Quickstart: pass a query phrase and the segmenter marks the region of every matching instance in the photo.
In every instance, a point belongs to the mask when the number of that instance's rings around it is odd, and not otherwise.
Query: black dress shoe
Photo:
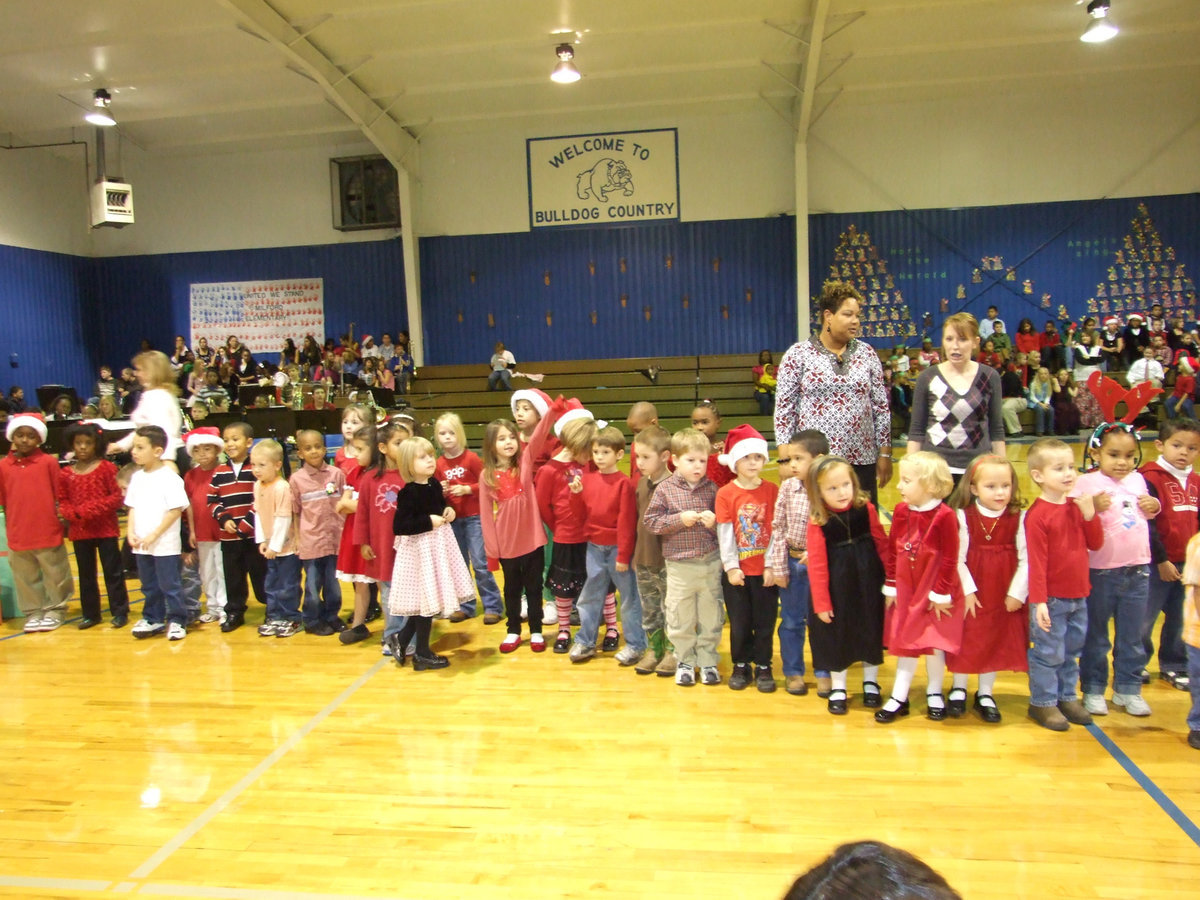
[[[873,681],[863,681],[863,690],[862,705],[867,708],[880,708],[883,704],[881,693],[880,685]],[[874,689],[868,691],[868,686]]]
[[[239,613],[237,614],[229,615],[220,627],[223,633],[229,633],[244,625],[244,614]]]
[[[982,695],[976,692],[973,706],[984,722],[994,724],[1001,722],[1001,714],[997,707],[993,698],[989,695]],[[980,703],[984,698],[992,701],[991,705]]]
[[[875,721],[885,724],[889,724],[895,721],[896,718],[910,715],[910,705],[908,700],[900,701],[900,707],[894,711],[883,708],[878,709],[874,715]]]
[[[436,655],[426,657],[416,653],[412,658],[412,666],[415,671],[420,671],[430,669],[440,669],[448,667],[450,663],[447,657]]]
[[[955,688],[950,691],[949,698],[947,702],[947,709],[948,713],[951,717],[958,718],[964,715],[966,710],[966,693],[965,689]],[[956,694],[961,694],[961,697],[956,697]]]
[[[601,652],[612,652],[618,649],[620,637],[619,633],[606,633],[602,641],[601,648]]]
[[[933,721],[943,721],[947,716],[947,710],[944,698],[941,693],[934,693],[932,694],[927,694],[927,718]],[[938,707],[928,703],[928,699],[935,697],[943,700],[943,705]]]
[[[847,691],[839,689],[835,689],[831,691],[827,704],[827,708],[830,713],[834,715],[846,715],[848,711]]]
[[[370,637],[370,632],[365,623],[348,628],[339,633],[338,637],[340,642],[347,645],[360,642]]]
[[[124,627],[128,622],[128,616],[123,614],[113,615],[111,621],[111,627],[115,629]]]
[[[87,617],[83,617],[79,622],[77,626],[79,630],[87,630],[100,624],[100,620]]]

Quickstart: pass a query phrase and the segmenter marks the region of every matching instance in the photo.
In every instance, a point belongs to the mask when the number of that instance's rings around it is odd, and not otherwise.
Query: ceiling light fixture
[[[568,43],[560,43],[555,51],[559,61],[554,68],[550,77],[552,81],[561,84],[568,84],[576,82],[581,79],[581,74],[573,62],[574,52],[572,46]]]
[[[102,127],[114,127],[117,123],[109,108],[111,100],[110,94],[104,89],[97,89],[94,93],[93,104],[94,108],[85,115],[85,120],[94,125]]]
[[[1119,30],[1115,24],[1107,18],[1110,7],[1110,0],[1091,0],[1087,7],[1087,13],[1091,20],[1080,38],[1082,42],[1095,43],[1107,41],[1116,36]]]

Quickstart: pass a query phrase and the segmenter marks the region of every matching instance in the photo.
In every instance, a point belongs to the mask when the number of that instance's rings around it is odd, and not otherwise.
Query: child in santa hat
[[[47,428],[41,413],[23,412],[8,419],[6,435],[12,446],[11,452],[0,463],[0,505],[4,508],[10,560],[19,605],[26,619],[24,630],[28,632],[54,631],[62,624],[67,603],[73,598],[74,586],[57,510],[59,474],[57,460],[40,449],[47,437]]]
[[[194,464],[183,476],[185,489],[189,499],[189,508],[186,512],[191,548],[186,548],[183,557],[184,565],[190,568],[197,568],[206,599],[206,612],[200,616],[201,623],[225,622],[226,593],[222,553],[220,546],[220,529],[207,504],[212,477],[220,461],[220,455],[224,448],[224,441],[217,427],[199,427],[184,435],[186,449]]]
[[[776,484],[761,479],[761,472],[767,460],[768,446],[762,435],[750,425],[742,424],[730,430],[718,460],[729,468],[736,477],[718,490],[715,509],[718,538],[724,572],[722,588],[730,625],[731,654],[734,665],[729,682],[730,689],[743,690],[751,683],[751,663],[755,665],[754,680],[758,691],[768,693],[776,690],[771,667],[773,652],[773,638],[778,606],[778,588],[764,585],[764,566],[771,535],[772,516],[778,492]]]
[[[522,446],[527,445],[540,420],[547,413],[551,400],[545,392],[536,388],[526,388],[513,392],[510,399],[510,406]],[[544,624],[553,625],[557,620],[555,598],[548,586],[547,580],[552,558],[552,533],[547,527],[546,532],[547,541],[544,551],[543,582],[543,603],[542,620]],[[557,425],[554,436],[548,435],[544,447],[533,461],[533,472],[535,477],[542,467],[563,448],[556,436],[562,425]],[[521,612],[524,618],[529,612],[524,607]]]

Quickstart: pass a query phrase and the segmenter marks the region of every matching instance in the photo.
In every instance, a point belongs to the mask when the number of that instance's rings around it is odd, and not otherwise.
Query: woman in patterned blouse
[[[912,399],[912,417],[907,446],[908,454],[927,449],[938,453],[946,459],[956,484],[972,459],[980,453],[1005,454],[1000,375],[996,370],[973,360],[979,344],[978,322],[970,313],[958,313],[948,318],[943,325],[943,350],[945,361],[922,372],[914,387]]]
[[[825,434],[833,454],[846,458],[855,468],[861,487],[876,501],[878,488],[885,486],[892,476],[890,411],[881,362],[874,348],[858,339],[863,298],[853,285],[832,281],[825,283],[818,305],[820,333],[816,338],[792,345],[778,365],[774,424],[777,444],[789,443],[796,430],[815,429]]]

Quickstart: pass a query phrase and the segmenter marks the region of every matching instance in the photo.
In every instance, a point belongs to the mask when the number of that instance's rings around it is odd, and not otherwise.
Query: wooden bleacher
[[[760,415],[753,395],[752,368],[757,362],[757,353],[731,355],[537,362],[521,361],[516,371],[543,374],[546,378],[539,384],[523,378],[513,378],[514,389],[538,387],[553,398],[559,394],[578,398],[596,417],[611,422],[629,436],[625,423],[631,404],[644,399],[658,408],[660,424],[670,432],[689,425],[696,398],[714,400],[723,416],[722,429],[749,422],[769,439],[773,436],[772,417]],[[486,387],[489,368],[481,364],[422,367],[406,398],[427,435],[431,434],[433,421],[444,411],[454,411],[462,417],[470,446],[479,448],[486,424],[496,418],[511,418],[510,393],[503,391],[489,392]],[[655,383],[643,373],[653,366],[659,369]]]

